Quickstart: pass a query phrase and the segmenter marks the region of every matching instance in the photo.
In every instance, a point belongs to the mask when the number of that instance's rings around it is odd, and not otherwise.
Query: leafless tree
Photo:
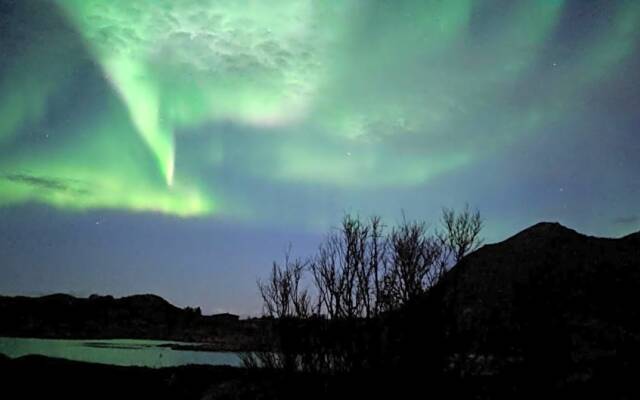
[[[324,311],[331,318],[351,318],[360,316],[363,312],[365,305],[365,295],[362,291],[368,290],[368,283],[361,281],[367,273],[364,269],[367,235],[368,237],[368,227],[357,218],[348,215],[343,218],[340,230],[331,233],[320,247],[318,254],[311,264],[311,268],[318,293],[318,312]]]
[[[478,210],[471,210],[468,203],[463,210],[459,213],[452,209],[444,208],[442,212],[441,224],[444,231],[439,236],[446,250],[453,259],[453,263],[456,264],[466,255],[476,250],[482,245],[483,241],[479,236],[483,226],[483,221]]]
[[[300,368],[300,350],[296,348],[296,344],[291,341],[289,335],[295,331],[296,321],[307,318],[311,315],[311,298],[307,289],[303,287],[304,283],[304,272],[307,267],[307,262],[297,258],[291,259],[291,248],[286,252],[284,264],[273,262],[271,272],[266,281],[258,280],[257,284],[262,298],[265,315],[274,318],[273,325],[271,350],[258,352],[247,353],[242,356],[243,364],[250,369],[259,366],[263,368],[273,368],[289,370],[296,370]]]
[[[271,273],[267,281],[264,282],[259,280],[257,284],[263,301],[264,311],[266,315],[276,318],[288,318],[292,317],[303,318],[309,316],[311,311],[311,299],[308,290],[302,287],[303,281],[303,273],[308,263],[300,259],[291,259],[289,249],[285,256],[285,260],[283,265],[273,262]]]
[[[471,211],[468,206],[460,213],[445,208],[442,215],[440,231],[432,231],[424,221],[403,221],[388,233],[379,216],[365,220],[349,215],[344,217],[339,228],[332,231],[319,247],[317,254],[307,261],[290,258],[288,251],[283,264],[273,263],[270,276],[265,282],[257,281],[263,301],[265,314],[274,318],[274,351],[246,355],[246,365],[296,370],[335,372],[353,370],[372,363],[372,350],[380,347],[371,331],[379,320],[373,318],[384,312],[399,308],[433,287],[452,264],[479,247],[482,242],[479,236],[482,226],[482,220],[478,211]],[[311,272],[312,293],[303,287],[307,270]]]
[[[369,222],[369,237],[366,254],[367,256],[368,269],[370,276],[370,281],[373,287],[368,300],[366,317],[374,316],[380,313],[383,307],[384,285],[384,277],[388,272],[388,264],[387,260],[388,246],[388,241],[384,232],[384,226],[380,217],[374,215]]]
[[[387,302],[386,306],[390,309],[396,308],[418,296],[434,284],[441,272],[439,267],[442,254],[440,242],[435,235],[430,235],[426,223],[419,221],[408,221],[404,218],[402,223],[391,231],[389,235],[389,258],[390,268],[384,281],[387,293],[385,297]]]
[[[317,302],[317,313],[326,315],[330,318],[369,318],[376,314],[380,307],[379,300],[382,290],[382,277],[386,270],[386,241],[383,231],[383,226],[380,217],[372,217],[368,222],[364,222],[359,218],[348,215],[343,218],[341,226],[338,230],[331,233],[320,247],[317,255],[310,265],[318,295]]]

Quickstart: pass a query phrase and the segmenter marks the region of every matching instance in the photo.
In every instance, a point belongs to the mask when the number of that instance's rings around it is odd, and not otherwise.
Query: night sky
[[[539,221],[557,221],[587,234],[618,237],[640,229],[640,1],[543,0],[337,1],[277,0],[0,0],[0,293],[37,295],[63,291],[77,295],[155,293],[180,306],[201,306],[205,312],[226,311],[255,315],[261,310],[255,283],[292,243],[294,255],[308,255],[346,212],[382,215],[389,225],[403,217],[437,220],[441,206],[459,208],[467,203],[480,209],[486,221],[484,237],[492,243]]]

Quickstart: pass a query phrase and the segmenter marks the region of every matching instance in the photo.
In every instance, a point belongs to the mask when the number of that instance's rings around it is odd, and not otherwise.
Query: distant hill
[[[502,242],[484,246],[466,257],[450,271],[428,295],[408,311],[411,322],[421,318],[431,319],[432,326],[412,335],[413,341],[434,340],[441,343],[440,351],[446,353],[452,364],[470,373],[493,374],[515,373],[517,368],[524,368],[529,378],[540,375],[562,377],[567,381],[606,376],[603,381],[611,383],[610,377],[620,377],[639,366],[640,344],[640,232],[617,239],[586,236],[556,223],[539,223]]]
[[[258,320],[241,321],[233,314],[201,315],[200,309],[187,308],[181,309],[171,304],[161,297],[149,294],[128,296],[121,298],[93,295],[88,298],[78,298],[64,294],[54,294],[41,297],[0,297],[0,336],[55,338],[89,338],[93,339],[108,338],[127,338],[156,339],[182,341],[205,341],[217,346],[221,349],[232,349],[254,347],[254,342],[259,335],[262,323]]]

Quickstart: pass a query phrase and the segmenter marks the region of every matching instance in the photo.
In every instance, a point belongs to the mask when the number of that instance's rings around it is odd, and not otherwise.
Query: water
[[[12,358],[33,354],[79,361],[124,366],[140,366],[156,368],[194,364],[239,366],[241,362],[237,353],[176,350],[161,345],[178,344],[178,342],[124,339],[106,340],[74,340],[15,338],[0,337],[0,352]]]

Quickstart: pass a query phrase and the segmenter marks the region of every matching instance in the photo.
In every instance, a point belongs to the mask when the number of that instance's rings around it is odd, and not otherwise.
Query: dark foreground
[[[28,356],[15,359],[10,359],[0,355],[0,373],[2,384],[2,398],[29,399],[49,398],[72,399],[121,399],[128,398],[151,399],[201,399],[210,386],[222,383],[232,383],[242,375],[239,370],[228,367],[193,366],[158,369],[131,367],[124,367],[76,362],[39,356]]]
[[[480,377],[442,377],[434,382],[424,370],[380,374],[372,373],[362,376],[328,377],[218,366],[188,366],[156,369],[135,367],[123,367],[85,363],[35,356],[10,359],[0,355],[1,398],[6,399],[210,399],[298,399],[385,398],[403,399],[427,397],[431,398],[494,399],[560,398],[564,399],[593,398],[626,399],[638,398],[640,392],[634,383],[635,377],[619,375],[615,369],[591,382],[572,382],[557,386],[540,385],[540,376],[546,375],[544,370],[532,371],[514,370],[512,374]]]
[[[195,365],[155,369],[140,367],[125,367],[87,363],[37,356],[28,356],[12,359],[0,354],[0,398],[7,399],[202,399],[323,399],[332,394],[341,395],[350,395],[345,392],[335,390],[346,388],[346,383],[342,379],[334,378],[329,380],[313,376],[261,370],[252,370],[222,366],[205,366]],[[362,392],[354,386],[351,394],[356,395]]]

